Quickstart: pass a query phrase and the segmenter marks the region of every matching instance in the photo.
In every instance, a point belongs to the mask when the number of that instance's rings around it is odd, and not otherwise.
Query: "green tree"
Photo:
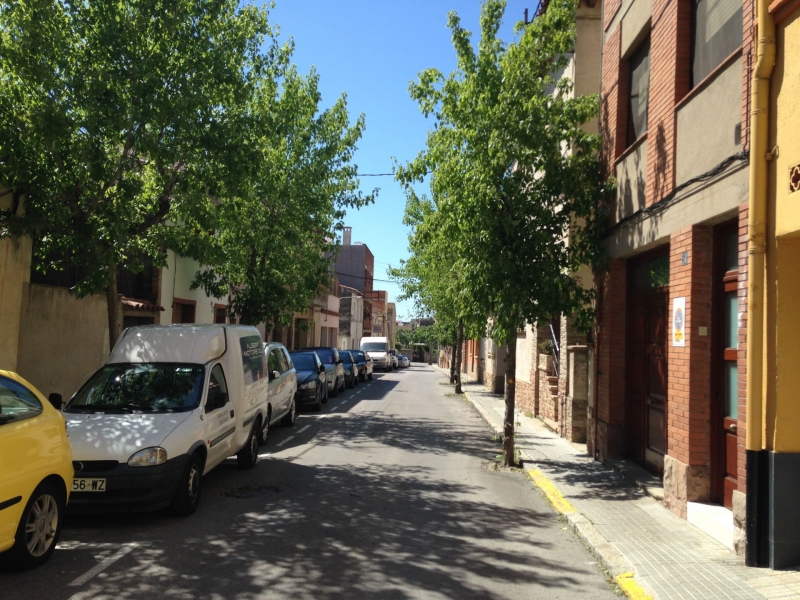
[[[293,312],[307,309],[308,301],[330,282],[331,257],[336,251],[336,232],[342,230],[345,208],[358,208],[372,202],[375,194],[363,195],[358,190],[357,167],[350,162],[364,127],[363,115],[350,124],[344,95],[329,109],[320,111],[319,77],[313,70],[307,77],[300,76],[294,67],[286,63],[276,66],[274,74],[261,80],[246,112],[240,119],[242,147],[248,150],[236,162],[243,175],[236,177],[228,199],[222,202],[211,201],[198,225],[215,232],[197,245],[187,239],[186,252],[204,264],[193,285],[216,297],[230,295],[229,313],[245,323],[273,322],[278,319],[290,319]],[[285,54],[286,62],[290,56],[290,47]]]
[[[430,260],[443,263],[419,272],[421,279],[453,272],[457,289],[448,289],[448,296],[458,302],[457,314],[468,327],[478,329],[488,321],[488,335],[508,348],[505,378],[504,465],[514,464],[514,416],[517,331],[528,322],[537,322],[562,312],[576,315],[579,325],[587,327],[591,321],[593,291],[584,289],[575,276],[582,266],[599,267],[603,258],[599,244],[600,216],[608,193],[598,161],[599,138],[581,127],[597,115],[597,97],[572,97],[572,81],[555,75],[567,64],[575,39],[575,0],[555,0],[528,26],[518,25],[519,40],[507,46],[497,37],[506,4],[501,0],[486,0],[481,11],[481,39],[475,51],[455,12],[450,13],[449,24],[457,57],[457,69],[447,77],[433,69],[422,72],[410,92],[426,116],[435,119],[424,152],[398,172],[401,180],[409,184],[429,172],[432,200],[411,238],[431,227],[438,233],[440,250]],[[420,290],[436,284],[420,283]]]
[[[31,235],[35,242],[34,265],[41,270],[77,267],[83,275],[76,287],[77,296],[105,292],[108,298],[110,342],[113,346],[119,333],[116,275],[118,267],[139,270],[145,257],[163,265],[166,243],[195,209],[231,186],[227,179],[237,174],[234,158],[242,151],[236,138],[238,120],[256,84],[282,56],[264,10],[232,0],[91,0],[4,0],[0,6],[0,179],[14,197],[12,210],[0,214],[0,235]]]

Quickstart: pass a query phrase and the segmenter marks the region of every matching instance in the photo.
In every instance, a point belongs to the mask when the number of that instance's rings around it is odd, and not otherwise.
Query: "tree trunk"
[[[120,335],[121,331],[121,314],[118,296],[117,277],[116,266],[109,266],[109,283],[106,290],[107,302],[107,309],[109,332],[109,349],[112,350]]]
[[[503,433],[503,465],[507,467],[513,466],[517,466],[516,460],[514,454],[515,446],[514,442],[515,412],[515,382],[516,360],[516,332],[512,332],[507,339],[508,348],[507,353],[505,377],[505,389],[504,393],[505,407],[505,411]]]
[[[459,318],[458,330],[456,354],[456,381],[455,394],[463,394],[461,376],[461,366],[463,350],[463,320]]]
[[[457,345],[455,342],[451,348],[450,367],[450,383],[454,384],[456,380],[456,351]]]
[[[292,317],[288,328],[287,337],[287,348],[290,352],[294,350],[294,346],[295,326],[294,317]]]

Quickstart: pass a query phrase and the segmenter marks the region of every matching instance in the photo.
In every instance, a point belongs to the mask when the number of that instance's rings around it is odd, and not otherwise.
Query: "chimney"
[[[343,235],[343,246],[347,246],[351,245],[351,241],[352,227],[345,226],[344,228]]]

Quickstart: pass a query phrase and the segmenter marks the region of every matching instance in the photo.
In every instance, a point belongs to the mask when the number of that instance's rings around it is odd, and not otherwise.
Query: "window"
[[[216,304],[214,308],[214,323],[219,324],[226,324],[226,305]]]
[[[135,363],[133,364],[110,364],[99,370],[78,392],[65,409],[66,413],[103,412],[119,413],[158,412],[185,412],[193,410],[199,405],[205,370],[201,365],[153,363]]]
[[[276,353],[276,350],[270,350],[268,358],[268,368],[270,374],[276,371],[281,372],[280,364],[279,359]]]
[[[196,301],[184,300],[175,298],[173,302],[173,306],[172,323],[195,323],[195,313]]]
[[[287,372],[290,369],[288,360],[282,349],[277,349],[273,351],[276,353],[278,362],[279,364],[281,373]]]
[[[741,46],[743,41],[743,6],[741,1],[733,0],[693,0],[692,63],[692,85],[695,86],[705,78],[727,58]]]
[[[205,412],[210,412],[227,404],[227,387],[223,369],[220,364],[216,364],[212,369],[209,380],[209,386]],[[225,402],[222,401],[224,396]]]
[[[287,370],[294,368],[293,362],[291,357],[288,352],[285,348],[281,348],[281,352],[284,360],[287,366]]]
[[[0,376],[0,426],[14,422],[38,416],[43,410],[40,402],[33,393],[21,384],[9,378]]]
[[[629,105],[628,115],[627,146],[631,145],[647,131],[648,106],[650,74],[650,39],[649,36],[629,60],[630,68]]]
[[[633,275],[633,291],[640,292],[652,290],[664,287],[669,285],[669,280],[670,268],[668,255],[664,255],[635,265]]]

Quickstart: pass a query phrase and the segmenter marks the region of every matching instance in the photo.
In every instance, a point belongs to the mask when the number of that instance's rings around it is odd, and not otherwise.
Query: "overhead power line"
[[[350,274],[348,273],[344,273],[336,271],[335,273],[336,275],[348,277],[354,279],[366,280],[367,278],[363,276]],[[390,280],[380,279],[372,277],[374,278],[369,278],[373,281],[397,284],[397,282]]]

